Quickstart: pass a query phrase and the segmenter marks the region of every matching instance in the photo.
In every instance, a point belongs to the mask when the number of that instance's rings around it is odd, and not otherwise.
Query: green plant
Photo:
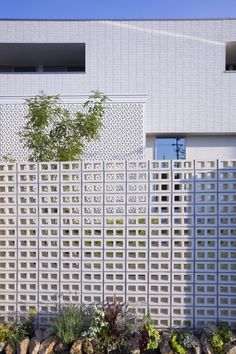
[[[186,330],[185,330],[177,333],[177,339],[179,344],[185,349],[189,350],[195,347],[198,343],[197,339],[196,338],[193,333],[190,332]]]
[[[34,326],[35,318],[36,314],[34,310],[28,312],[30,313],[24,318],[19,321],[18,320],[11,322],[10,323],[6,325],[8,330],[7,335],[7,341],[13,345],[15,348],[17,344],[17,343],[21,342],[24,338],[28,337],[30,338],[34,336]]]
[[[139,345],[141,349],[146,350],[153,350],[159,347],[160,335],[156,327],[152,322],[149,316],[148,316],[144,318],[144,322],[142,326],[139,329],[140,336],[139,341]]]
[[[187,330],[178,330],[180,331],[175,331],[172,337],[171,338],[171,346],[173,350],[177,353],[182,354],[186,353],[186,351],[191,351],[191,349],[195,348],[198,343],[198,340],[193,333]]]
[[[48,96],[42,93],[32,99],[26,100],[28,108],[28,113],[26,117],[27,122],[23,127],[20,133],[21,140],[24,146],[29,152],[29,161],[71,161],[80,159],[83,153],[85,144],[93,139],[97,136],[102,125],[102,119],[104,114],[105,108],[106,97],[98,91],[93,91],[88,101],[83,104],[83,112],[78,110],[75,114],[71,114],[68,109],[64,108],[59,104],[60,100],[59,96]]]
[[[217,330],[221,337],[224,342],[225,343],[226,343],[230,340],[232,336],[232,332],[225,323],[222,323],[218,325]]]
[[[121,218],[120,218],[116,220],[116,224],[118,224],[119,225],[124,223],[124,220]]]
[[[8,153],[9,154],[4,155],[2,158],[3,162],[9,163],[13,163],[16,162],[16,161],[12,155]]]
[[[105,315],[103,309],[103,308],[95,306],[91,309],[91,324],[88,330],[82,334],[83,337],[92,340],[96,343],[96,347],[100,350],[102,351],[104,346],[108,345],[109,333],[109,327],[107,322],[105,319]]]
[[[225,324],[221,323],[223,324],[219,324],[218,327],[214,327],[211,332],[210,339],[210,343],[215,354],[225,354],[224,345],[231,340],[232,332]]]
[[[20,325],[20,330],[24,336],[33,337],[34,335],[34,325],[36,316],[36,312],[34,310],[30,310],[28,316],[24,319]]]
[[[96,351],[106,353],[108,353],[113,350],[120,352],[124,351],[128,353],[131,349],[131,345],[130,340],[132,336],[132,327],[129,322],[130,322],[130,318],[127,317],[127,306],[124,304],[122,304],[115,299],[112,303],[107,302],[103,307],[94,307],[92,311],[92,318],[91,325],[88,331],[83,334],[84,337],[86,337],[94,342],[96,347]]]
[[[76,306],[72,305],[73,306],[63,307],[59,316],[55,318],[53,322],[52,327],[56,336],[65,344],[69,344],[75,341],[80,337],[82,333],[84,328],[83,327],[85,316],[85,315],[81,308],[80,308]]]
[[[215,354],[224,354],[223,348],[224,344],[224,342],[221,337],[218,333],[214,333],[216,334],[213,334],[210,340],[210,343]]]
[[[182,354],[186,354],[186,351],[184,347],[180,344],[179,345],[178,339],[178,335],[176,332],[171,338],[171,339],[170,343],[172,348],[175,353]]]
[[[4,324],[0,324],[0,343],[4,343],[7,339],[9,335],[9,330],[8,326]]]
[[[114,219],[110,218],[107,218],[106,221],[107,224],[114,224]]]
[[[147,345],[147,349],[152,350],[158,348],[160,337],[160,335],[158,331],[157,330],[155,325],[151,323],[149,323],[144,326],[146,327],[148,334],[149,340]]]

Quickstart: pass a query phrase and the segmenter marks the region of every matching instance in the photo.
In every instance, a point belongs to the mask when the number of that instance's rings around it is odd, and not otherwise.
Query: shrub
[[[78,339],[81,335],[82,334],[85,315],[81,308],[80,308],[74,305],[66,307],[62,308],[61,312],[58,317],[55,318],[53,322],[52,327],[56,336],[65,344],[70,344]]]
[[[158,331],[157,330],[155,325],[151,323],[149,323],[145,326],[148,332],[149,341],[148,342],[147,349],[149,350],[153,350],[157,348],[158,348],[160,337],[160,335]]]
[[[173,351],[174,349],[176,353],[183,354],[187,351],[192,349],[195,348],[198,343],[198,341],[194,335],[194,334],[188,331],[189,330],[181,331],[183,330],[179,331],[175,331],[175,332],[171,339],[171,344]]]
[[[35,315],[36,315],[35,311],[30,311],[28,315],[20,321],[17,320],[10,323],[6,325],[7,331],[6,337],[7,341],[13,345],[15,348],[17,344],[17,343],[21,342],[24,338],[29,337],[29,338],[33,337],[34,333],[34,329]]]
[[[177,333],[175,334],[171,337],[171,346],[175,353],[182,354],[186,354],[186,350],[184,348],[180,343],[179,345],[178,339],[178,335]]]
[[[215,354],[223,354],[225,353],[224,346],[227,342],[229,342],[232,335],[232,331],[224,324],[222,323],[217,327],[213,328],[211,334],[210,339],[210,343]]]
[[[87,331],[83,333],[83,337],[87,338],[94,341],[99,351],[102,351],[104,347],[105,346],[109,347],[109,326],[106,320],[105,319],[105,315],[103,309],[103,308],[95,306],[91,309],[91,324],[88,330],[89,331]]]
[[[232,336],[232,332],[228,327],[226,324],[222,323],[218,325],[217,330],[219,334],[224,342],[225,343],[226,343],[230,340]]]
[[[0,343],[2,343],[6,342],[7,339],[9,335],[9,327],[8,329],[7,325],[3,324],[0,324]]]
[[[128,317],[127,310],[127,306],[119,302],[115,299],[113,303],[108,302],[102,307],[93,307],[92,314],[91,325],[88,331],[83,334],[84,337],[86,337],[94,342],[96,347],[96,351],[106,353],[114,350],[118,352],[124,352],[129,353],[132,346],[130,341],[132,337],[132,331],[131,318]]]
[[[224,354],[223,348],[224,344],[224,343],[221,337],[218,333],[214,333],[216,334],[213,334],[210,340],[210,343],[215,354]]]
[[[188,331],[181,331],[180,333],[179,331],[177,336],[179,344],[184,347],[184,349],[190,350],[191,349],[195,347],[198,343],[198,342],[195,337],[194,334]]]
[[[140,336],[139,343],[140,348],[144,350],[153,350],[158,348],[160,339],[160,335],[156,327],[151,321],[150,317],[145,317],[144,319],[144,323],[139,329]]]

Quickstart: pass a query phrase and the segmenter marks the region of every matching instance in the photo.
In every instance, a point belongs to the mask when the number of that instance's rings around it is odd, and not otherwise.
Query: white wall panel
[[[0,42],[65,43],[70,42],[86,44],[86,73],[74,73],[6,74],[0,73],[0,96],[23,96],[36,95],[41,89],[50,94],[73,95],[89,94],[91,90],[98,89],[109,95],[116,94],[147,94],[148,98],[145,122],[145,133],[228,133],[235,132],[236,126],[235,114],[236,110],[236,96],[235,92],[236,76],[235,72],[225,72],[225,43],[236,39],[236,20],[214,20],[112,21],[8,21],[0,20]]]
[[[144,158],[144,132],[143,128],[144,120],[144,97],[136,96],[134,97],[125,96],[111,98],[112,103],[107,103],[105,107],[105,111],[102,123],[103,124],[98,137],[87,144],[82,158],[92,160],[116,160],[122,159],[139,160]],[[20,141],[19,133],[25,122],[25,117],[27,113],[27,109],[24,99],[20,98],[17,104],[13,98],[2,104],[0,99],[0,162],[4,156],[10,155],[17,161],[24,161],[28,160],[28,153]],[[84,110],[81,103],[87,101],[87,97],[83,99],[68,98],[64,97],[62,107],[68,109],[71,114]]]
[[[236,160],[215,160],[185,161],[112,161],[108,162],[22,163],[0,165],[0,285],[1,293],[0,298],[1,318],[10,318],[33,308],[38,311],[38,324],[46,325],[59,306],[69,303],[100,303],[116,295],[120,301],[129,303],[131,309],[139,315],[149,312],[158,326],[183,326],[200,327],[212,322],[225,321],[235,327],[236,267],[235,259],[236,251],[235,231],[236,217]]]

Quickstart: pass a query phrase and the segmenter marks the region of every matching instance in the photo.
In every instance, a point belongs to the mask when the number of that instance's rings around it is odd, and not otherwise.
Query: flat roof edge
[[[28,22],[34,21],[59,22],[89,22],[110,21],[144,21],[142,22],[149,21],[154,21],[158,22],[167,21],[223,21],[236,20],[236,17],[228,17],[230,18],[224,17],[226,18],[161,18],[157,19],[153,18],[142,18],[128,19],[130,18],[124,19],[114,19],[110,18],[100,19],[59,19],[61,18],[53,19],[32,18],[0,18],[0,21],[30,21]]]

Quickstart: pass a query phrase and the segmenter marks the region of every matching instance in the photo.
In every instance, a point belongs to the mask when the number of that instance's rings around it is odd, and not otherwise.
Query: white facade
[[[187,145],[187,159],[192,159],[198,154],[199,159],[212,159],[216,156],[219,158],[223,158],[223,156],[227,156],[229,158],[234,158],[236,151],[236,141],[235,136],[224,135],[220,136],[188,136],[186,141]]]
[[[38,314],[38,325],[47,325],[51,315],[57,311],[55,304],[101,302],[112,299],[115,293],[121,302],[126,302],[141,316],[148,311],[158,326],[184,326],[199,327],[225,320],[235,328],[235,306],[236,164],[236,71],[233,64],[226,70],[226,43],[236,41],[236,20],[148,21],[6,21],[0,20],[0,158],[9,153],[16,157],[17,163],[0,163],[0,243],[2,250],[0,256],[1,269],[0,274],[0,321],[35,308]],[[89,145],[82,162],[20,162],[28,157],[19,142],[18,132],[26,113],[25,99],[36,95],[42,90],[48,94],[60,94],[64,105],[72,112],[79,109],[92,90],[98,89],[109,96],[100,138]],[[50,58],[44,48],[62,44],[81,44],[80,53],[85,48],[84,68],[79,72],[46,71],[43,60],[49,60],[48,65],[59,65],[60,60],[67,60],[66,53]],[[186,138],[186,161],[151,161],[156,155],[158,137]],[[32,65],[33,56],[39,59],[36,72],[15,72],[16,65]],[[20,59],[19,43],[24,47],[26,63]],[[33,52],[30,45],[40,44],[43,51]],[[7,52],[7,44],[13,44]]]
[[[126,115],[120,129],[120,107],[114,106],[112,114],[107,114],[106,123],[110,126],[112,138],[101,136],[102,143],[96,144],[96,151],[100,151],[99,156],[104,159],[130,158],[132,159],[151,158],[155,157],[154,149],[150,149],[154,142],[156,136],[182,136],[186,138],[186,158],[193,158],[219,158],[231,158],[236,156],[236,148],[234,143],[236,132],[236,71],[226,71],[226,43],[236,41],[236,20],[197,20],[109,21],[105,20],[87,21],[0,20],[0,45],[8,43],[36,43],[40,44],[73,43],[85,44],[85,71],[77,73],[70,72],[0,73],[0,109],[1,125],[7,123],[8,132],[16,128],[16,118],[20,123],[22,116],[21,108],[14,106],[25,98],[36,95],[42,90],[48,94],[60,94],[63,100],[76,104],[75,97],[84,98],[93,90],[98,89],[113,99],[109,105],[120,103]],[[0,138],[1,156],[7,152],[23,156],[18,148],[17,136],[2,134]],[[125,144],[119,142],[125,131],[127,135]],[[117,154],[117,144],[122,144],[123,149]],[[87,157],[97,159],[89,149]],[[110,156],[105,155],[103,151],[111,151]],[[119,140],[114,144],[114,136]],[[147,133],[149,138],[145,139]]]

